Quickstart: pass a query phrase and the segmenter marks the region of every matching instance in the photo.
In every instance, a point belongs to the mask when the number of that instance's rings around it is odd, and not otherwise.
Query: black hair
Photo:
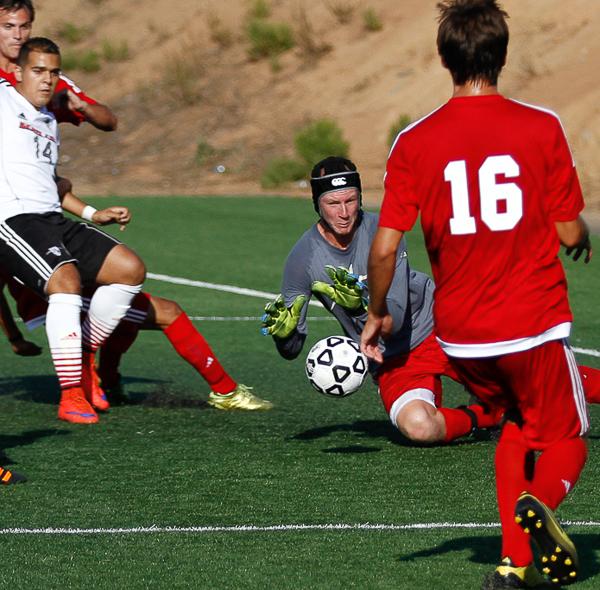
[[[13,12],[23,9],[27,10],[29,13],[31,22],[33,22],[35,17],[35,12],[33,4],[30,0],[0,0],[0,11]]]
[[[438,52],[449,71],[456,85],[463,85],[468,81],[482,81],[496,86],[500,71],[505,64],[509,35],[506,19],[508,15],[500,6],[496,0],[445,0],[437,5],[440,13],[437,40]]]
[[[28,60],[30,53],[37,52],[56,55],[60,56],[60,50],[57,44],[49,39],[42,37],[32,37],[21,46],[16,62],[20,67],[24,67]]]

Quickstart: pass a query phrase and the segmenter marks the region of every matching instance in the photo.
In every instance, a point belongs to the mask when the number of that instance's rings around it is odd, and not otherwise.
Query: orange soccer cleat
[[[83,424],[90,424],[98,422],[98,417],[93,408],[86,399],[84,391],[81,387],[74,387],[62,391],[58,412],[58,418],[67,422]]]
[[[85,392],[86,399],[91,405],[95,409],[103,412],[108,410],[110,405],[104,391],[101,386],[94,362],[95,358],[93,353],[84,352],[82,360],[82,386]]]

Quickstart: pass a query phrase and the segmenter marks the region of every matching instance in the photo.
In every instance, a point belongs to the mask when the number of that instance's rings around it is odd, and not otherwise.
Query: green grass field
[[[168,588],[477,589],[499,558],[499,537],[492,470],[494,442],[468,439],[446,447],[418,448],[405,443],[391,425],[370,382],[352,397],[336,401],[316,394],[305,379],[302,359],[292,363],[279,359],[271,340],[259,335],[259,321],[195,321],[231,374],[277,405],[270,413],[220,413],[204,405],[209,387],[178,357],[161,332],[143,332],[122,364],[126,387],[137,404],[111,409],[96,426],[71,426],[56,419],[58,392],[43,331],[35,331],[30,338],[46,348],[41,358],[18,358],[5,345],[1,349],[0,403],[2,464],[29,476],[27,484],[1,488],[0,553],[0,586],[8,588]],[[281,270],[290,247],[315,218],[311,202],[296,198],[119,198],[133,210],[134,222],[120,237],[143,256],[151,273],[271,292],[279,290]],[[590,458],[579,485],[559,510],[561,519],[580,522],[569,529],[581,553],[581,589],[600,588],[600,457],[600,408],[591,407]],[[148,279],[145,290],[178,301],[191,317],[259,317],[266,299]],[[600,350],[600,319],[595,302],[600,286],[597,260],[589,267],[567,261],[575,323],[573,346]],[[309,343],[341,331],[333,321],[311,321]],[[415,268],[428,269],[419,234],[410,235],[411,260]],[[446,405],[462,404],[466,399],[459,387],[447,382]],[[600,367],[599,357],[578,355],[580,363]],[[325,316],[315,306],[310,315]]]

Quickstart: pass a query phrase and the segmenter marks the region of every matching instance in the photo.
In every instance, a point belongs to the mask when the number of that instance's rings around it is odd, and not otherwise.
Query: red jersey
[[[61,74],[57,83],[53,97],[48,106],[48,110],[54,114],[58,123],[64,122],[68,122],[78,126],[85,120],[84,115],[79,112],[70,110],[67,105],[67,91],[71,90],[75,94],[82,100],[90,104],[96,104],[97,101],[88,96],[68,78]],[[14,86],[17,82],[13,72],[9,73],[0,68],[0,77],[4,78]]]
[[[454,353],[443,344],[471,347],[471,352],[454,356],[493,356],[499,349],[498,345],[486,348],[485,344],[509,344],[525,340],[522,350],[541,343],[533,341],[554,328],[553,337],[567,336],[572,318],[568,302],[566,278],[558,255],[560,244],[553,222],[575,220],[583,207],[582,194],[571,154],[558,117],[549,111],[510,100],[498,95],[454,98],[423,119],[410,126],[398,136],[388,159],[385,181],[385,194],[378,225],[406,231],[412,227],[419,213],[436,285],[434,319],[440,342],[449,355]]]

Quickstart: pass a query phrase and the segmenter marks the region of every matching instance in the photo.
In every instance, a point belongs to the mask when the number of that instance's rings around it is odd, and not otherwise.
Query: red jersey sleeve
[[[548,212],[550,220],[554,222],[568,221],[575,220],[584,207],[584,203],[581,188],[571,152],[566,138],[559,120],[557,118],[554,130],[554,136],[551,142],[549,168],[547,176],[547,184],[545,192],[548,205]]]
[[[48,107],[51,112],[53,112],[58,122],[68,122],[78,126],[86,120],[83,114],[69,109],[68,104],[67,92],[70,91],[77,95],[82,100],[90,104],[96,104],[97,101],[85,94],[75,83],[65,76],[61,75],[57,84],[54,95],[51,102]]]
[[[379,227],[387,227],[401,231],[407,231],[411,229],[417,219],[419,207],[418,201],[405,152],[403,137],[401,136],[397,139],[388,159],[384,181],[384,198],[382,204],[379,221]]]

